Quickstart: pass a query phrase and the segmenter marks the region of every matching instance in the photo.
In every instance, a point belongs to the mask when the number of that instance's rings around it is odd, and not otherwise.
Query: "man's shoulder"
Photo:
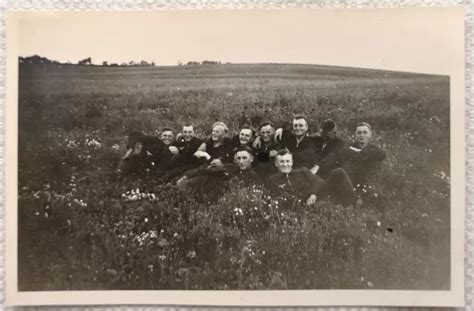
[[[203,143],[205,141],[202,139],[197,137],[193,137],[191,140],[191,144],[194,145],[199,145]]]
[[[291,173],[289,174],[298,175],[303,175],[312,174],[310,169],[309,169],[305,167],[303,167],[299,168],[293,169]]]
[[[339,137],[335,137],[334,142],[335,145],[342,146],[346,145],[346,141],[343,139]]]
[[[280,178],[284,175],[279,172],[277,172],[273,174],[268,178],[269,183],[270,182],[271,183],[276,181],[280,179]]]

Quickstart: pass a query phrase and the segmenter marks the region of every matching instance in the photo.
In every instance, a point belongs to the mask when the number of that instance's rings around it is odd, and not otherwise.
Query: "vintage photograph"
[[[440,43],[451,43],[442,34],[436,43],[405,41],[406,31],[436,36],[447,24],[420,25],[419,19],[435,19],[445,10],[426,10],[422,14],[385,10],[392,20],[358,12],[309,10],[244,11],[89,13],[43,13],[17,14],[15,59],[17,87],[17,158],[16,233],[17,261],[16,284],[18,292],[119,290],[382,290],[452,291],[452,226],[453,222],[452,177],[453,76],[440,62],[460,58]],[[424,58],[419,54],[437,48],[447,50],[436,57]],[[396,12],[406,21],[402,27],[395,22]]]

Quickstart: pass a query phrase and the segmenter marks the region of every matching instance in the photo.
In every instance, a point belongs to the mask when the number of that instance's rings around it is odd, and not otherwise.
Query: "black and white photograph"
[[[102,293],[122,291],[133,297],[133,292],[226,293],[281,295],[293,292],[315,293],[357,290],[369,304],[371,292],[377,292],[379,306],[387,303],[412,304],[435,304],[423,294],[446,295],[446,304],[461,303],[462,291],[462,244],[464,204],[463,12],[460,8],[344,10],[245,10],[116,12],[13,12],[9,17],[9,75],[11,86],[7,114],[14,137],[6,140],[15,161],[7,173],[9,230],[15,231],[9,238],[14,245],[7,261],[16,267],[10,289],[18,294],[75,293],[94,291],[98,300]],[[412,293],[412,302],[382,297],[380,291]],[[88,304],[87,300],[62,299],[67,303]],[[133,298],[119,303],[144,303]],[[306,304],[288,300],[288,304]]]

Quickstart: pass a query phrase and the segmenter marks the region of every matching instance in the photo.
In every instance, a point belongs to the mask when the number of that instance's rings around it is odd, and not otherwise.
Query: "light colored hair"
[[[213,129],[217,126],[219,126],[223,128],[226,135],[228,134],[229,130],[229,129],[225,123],[220,121],[218,121],[213,124],[211,128]]]
[[[356,124],[356,130],[358,127],[365,126],[372,132],[372,128],[370,124],[366,122],[360,122]]]

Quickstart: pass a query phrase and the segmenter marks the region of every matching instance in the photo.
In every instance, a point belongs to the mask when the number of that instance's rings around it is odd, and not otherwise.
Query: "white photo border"
[[[53,0],[35,1],[22,0],[14,2],[3,4],[1,30],[2,35],[0,56],[1,76],[0,98],[5,102],[6,69],[5,30],[5,10],[72,10],[76,11],[97,10],[131,10],[178,9],[257,8],[370,8],[438,6],[464,6],[466,15],[465,32],[465,55],[466,63],[465,70],[466,132],[466,177],[465,252],[465,265],[464,269],[465,281],[465,307],[472,306],[473,299],[474,237],[474,212],[473,208],[474,188],[474,165],[473,161],[474,151],[474,111],[472,75],[472,64],[474,60],[473,51],[473,25],[472,4],[467,1],[385,1],[364,2],[360,1],[298,1],[254,1],[250,2],[242,1],[213,1],[197,0],[187,3],[170,1],[134,0],[111,1],[89,0],[83,0],[61,1]],[[0,285],[3,293],[0,298],[5,305],[5,274],[6,270],[5,259],[5,187],[6,183],[5,172],[6,161],[5,156],[5,123],[3,123],[3,142],[0,148],[0,157],[3,167],[2,171],[3,183],[0,190],[3,208],[0,212],[0,247],[2,251],[0,255],[0,274],[2,281]],[[0,109],[1,121],[5,120],[4,105]],[[97,307],[97,310],[111,310],[111,306]],[[85,306],[80,307],[76,306],[75,310],[90,308]],[[191,304],[186,307],[196,309]],[[166,308],[176,308],[183,309],[180,306]],[[119,309],[124,309],[124,307],[112,307]],[[131,307],[125,309],[134,310],[136,309]],[[245,300],[242,300],[242,305],[245,305]],[[144,309],[138,306],[136,310]],[[63,304],[69,304],[65,300]]]

